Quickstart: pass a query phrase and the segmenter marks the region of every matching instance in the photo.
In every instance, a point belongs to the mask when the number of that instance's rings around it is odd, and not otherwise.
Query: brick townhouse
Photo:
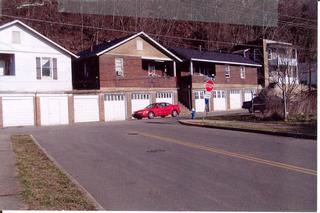
[[[177,67],[178,95],[179,101],[190,109],[194,107],[197,112],[204,112],[205,108],[204,93],[204,83],[209,79],[214,77],[215,83],[213,94],[209,101],[209,111],[236,109],[240,109],[243,101],[251,100],[252,96],[259,88],[257,76],[257,68],[262,67],[259,64],[249,59],[237,54],[215,52],[209,51],[203,51],[191,49],[178,48],[174,48],[170,50],[183,59],[183,62],[179,63]]]
[[[131,117],[132,112],[145,107],[152,102],[158,102],[162,101],[172,103],[177,103],[177,81],[176,77],[177,73],[176,69],[177,63],[182,61],[181,59],[143,32],[106,42],[79,53],[80,58],[73,62],[73,84],[75,92],[82,93],[95,93],[100,96],[100,120],[123,120]]]

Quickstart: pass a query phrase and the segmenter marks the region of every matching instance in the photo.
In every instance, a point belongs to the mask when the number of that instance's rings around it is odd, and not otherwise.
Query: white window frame
[[[115,58],[115,70],[116,76],[124,76],[124,69],[123,58]]]
[[[241,66],[240,69],[240,77],[241,79],[245,79],[246,77],[246,73],[245,66]]]
[[[0,61],[3,61],[4,63],[4,68],[3,73],[0,73],[0,76],[15,76],[15,55],[13,54],[2,54],[5,55],[9,55],[9,60],[5,59]]]
[[[144,48],[143,41],[139,39],[137,40],[136,41],[136,47],[138,51],[143,51]]]
[[[225,65],[225,78],[229,79],[231,76],[231,74],[230,65]]]
[[[53,77],[53,58],[49,57],[40,57],[40,61],[41,73],[41,78],[48,78],[52,79]],[[43,70],[44,60],[49,60],[50,64],[49,70],[50,68],[50,74],[49,76],[45,75],[43,75]]]

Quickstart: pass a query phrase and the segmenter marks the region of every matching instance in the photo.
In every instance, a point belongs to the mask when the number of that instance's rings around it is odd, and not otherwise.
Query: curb
[[[74,178],[53,158],[38,142],[34,137],[35,136],[31,135],[30,136],[34,142],[43,153],[56,165],[58,169],[68,177],[71,181],[71,182],[75,184],[76,186],[85,196],[90,201],[94,204],[96,210],[102,211],[106,211],[105,210],[98,202],[83,186]]]
[[[227,130],[239,131],[255,133],[270,135],[273,135],[287,137],[301,138],[305,139],[316,140],[317,138],[318,137],[313,135],[299,134],[295,133],[277,132],[265,131],[261,130],[249,129],[239,128],[233,127],[219,126],[204,124],[197,124],[179,120],[179,123],[184,125],[191,126],[201,127],[208,128],[224,129]]]

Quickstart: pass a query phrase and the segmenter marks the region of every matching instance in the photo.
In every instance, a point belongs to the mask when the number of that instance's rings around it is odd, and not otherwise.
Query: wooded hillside
[[[300,62],[306,59],[315,59],[316,55],[317,39],[317,2],[313,0],[279,0],[279,16],[278,27],[269,27],[237,25],[214,23],[203,23],[197,22],[140,18],[73,14],[69,13],[60,13],[58,10],[58,2],[54,0],[2,0],[2,15],[0,19],[1,24],[15,19],[19,19],[53,40],[76,53],[93,45],[99,43],[140,31],[144,31],[163,44],[174,47],[185,47],[198,48],[200,44],[203,49],[213,50],[222,49],[228,49],[233,45],[257,39],[262,37],[281,41],[290,42],[298,46]],[[225,15],[232,15],[230,12],[226,11]]]

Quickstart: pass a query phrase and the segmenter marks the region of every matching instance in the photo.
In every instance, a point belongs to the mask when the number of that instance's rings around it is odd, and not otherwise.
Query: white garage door
[[[98,96],[94,95],[95,96],[74,96],[74,114],[75,122],[92,122],[99,121],[99,100]]]
[[[244,98],[245,100],[243,101],[251,101],[254,96],[255,92],[254,90],[245,90],[244,94]]]
[[[156,101],[157,103],[162,102],[173,104],[173,93],[167,92],[163,92],[161,93],[157,93],[156,96]]]
[[[241,97],[240,90],[231,90],[230,93],[230,109],[241,109]]]
[[[105,121],[110,121],[125,120],[126,118],[126,112],[125,95],[121,94],[105,94],[104,97],[104,101],[105,117]]]
[[[134,95],[133,93],[131,97],[132,109],[132,113],[138,110],[144,109],[146,107],[151,103],[150,98],[150,94],[136,93]]]
[[[215,90],[217,91],[213,91],[214,108],[215,112],[216,111],[226,110],[226,102],[225,91],[221,90]]]
[[[195,108],[196,112],[205,112],[205,106],[204,91],[196,91],[195,94]]]
[[[40,101],[41,121],[41,125],[52,125],[67,124],[69,123],[68,114],[68,98],[67,96],[63,97],[59,96],[51,96],[49,97],[40,97]]]
[[[3,125],[4,127],[17,126],[27,126],[34,125],[34,97],[4,97],[2,98],[3,116]]]

